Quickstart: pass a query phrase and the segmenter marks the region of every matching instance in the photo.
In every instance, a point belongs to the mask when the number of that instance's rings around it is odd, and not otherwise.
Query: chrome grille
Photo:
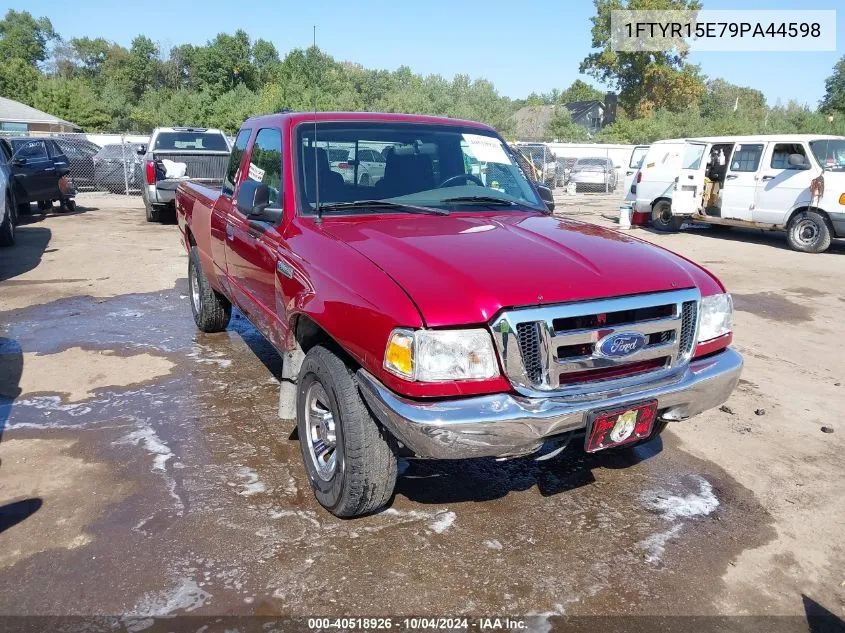
[[[645,381],[679,368],[689,361],[696,343],[699,293],[696,289],[667,292],[505,311],[491,325],[495,342],[507,376],[515,387],[524,393],[539,392],[571,392],[600,383],[602,387],[612,388],[622,382],[629,383],[633,380]],[[598,347],[605,338],[622,332],[641,335],[642,348],[622,357],[605,356]]]
[[[696,301],[688,301],[683,303],[682,313],[681,340],[680,350],[682,355],[687,356],[691,355],[694,347],[696,331],[698,310],[698,305]]]
[[[541,355],[540,350],[540,337],[538,324],[534,323],[522,323],[517,326],[517,334],[521,353],[526,373],[532,382],[537,382],[541,380],[543,372]]]

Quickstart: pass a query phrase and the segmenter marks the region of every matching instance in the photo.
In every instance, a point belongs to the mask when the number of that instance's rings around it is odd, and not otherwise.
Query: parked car
[[[142,190],[147,222],[161,222],[175,213],[174,204],[176,187],[186,177],[208,186],[220,187],[231,148],[227,138],[220,130],[195,127],[156,128],[152,134],[148,146],[140,145],[138,152],[144,158],[145,185]],[[163,160],[186,164],[186,176],[178,178],[168,177]]]
[[[600,157],[578,158],[573,165],[569,174],[569,182],[574,182],[577,190],[608,191],[615,190],[618,180],[616,169],[611,159]]]
[[[651,146],[635,179],[634,223],[643,223],[649,220],[657,230],[677,231],[685,220],[691,220],[724,227],[737,226],[785,232],[788,245],[796,251],[819,253],[827,250],[833,238],[845,237],[845,212],[842,205],[842,193],[845,189],[845,136],[787,134],[775,135],[710,137],[659,141]]]
[[[142,160],[137,152],[137,145],[130,143],[108,144],[102,147],[93,160],[94,180],[97,189],[117,193],[127,193],[127,186],[128,192],[140,193],[144,183],[142,164]]]
[[[177,192],[178,225],[188,254],[188,299],[198,329],[209,333],[226,329],[234,304],[284,356],[279,416],[296,421],[304,466],[318,502],[335,515],[349,517],[371,512],[389,502],[397,480],[397,457],[453,459],[556,454],[574,437],[588,452],[626,448],[659,435],[669,421],[685,419],[725,402],[739,378],[743,359],[732,348],[732,303],[721,282],[699,265],[636,238],[587,223],[552,217],[495,130],[479,122],[389,113],[280,113],[249,119],[240,127],[220,191],[195,182],[180,183]],[[385,177],[373,187],[347,182],[331,170],[327,152],[314,141],[368,140],[375,136],[395,146],[386,159]],[[487,186],[466,168],[466,153],[487,165]]]
[[[58,146],[64,155],[68,158],[71,176],[77,189],[93,189],[95,185],[94,178],[94,156],[99,152],[100,147],[84,138],[79,137],[57,136],[52,139]]]
[[[4,151],[9,154],[8,162],[12,185],[12,195],[18,216],[30,212],[30,203],[35,202],[44,214],[56,201],[60,202],[59,211],[71,211],[75,209],[75,191],[70,173],[68,158],[63,154],[55,140],[49,138],[27,137],[9,137],[4,140]]]
[[[566,186],[569,181],[569,177],[572,167],[577,160],[577,158],[571,157],[557,157],[557,166],[556,177],[558,186]]]

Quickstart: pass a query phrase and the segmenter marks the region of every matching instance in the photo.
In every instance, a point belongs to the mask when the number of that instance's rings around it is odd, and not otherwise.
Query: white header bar
[[[611,12],[611,50],[622,52],[673,51],[705,52],[710,51],[836,51],[836,10],[703,10],[697,11],[615,10]]]

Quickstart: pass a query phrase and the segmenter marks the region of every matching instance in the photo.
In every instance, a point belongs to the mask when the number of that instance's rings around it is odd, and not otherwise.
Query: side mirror
[[[238,192],[236,204],[239,212],[248,218],[254,220],[264,221],[275,224],[278,224],[282,217],[282,209],[278,208],[268,208],[270,204],[270,190],[268,186],[262,183],[248,179],[241,184]]]
[[[550,188],[542,184],[537,183],[536,186],[541,199],[545,202],[546,208],[550,211],[554,211],[555,207],[555,203],[553,193]]]
[[[138,155],[142,156],[146,154],[147,152],[147,146],[143,144],[141,144],[137,146],[136,151]]]

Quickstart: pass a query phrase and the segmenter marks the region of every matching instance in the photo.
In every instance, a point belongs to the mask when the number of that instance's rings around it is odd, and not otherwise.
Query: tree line
[[[459,74],[450,79],[437,75],[422,76],[403,66],[394,71],[372,69],[336,59],[315,47],[292,50],[282,57],[273,43],[263,39],[252,40],[245,30],[219,34],[204,45],[182,44],[165,51],[147,36],[138,35],[128,48],[102,37],[61,38],[47,17],[35,18],[28,12],[9,9],[0,22],[0,94],[73,122],[90,132],[147,132],[160,125],[198,125],[221,128],[232,134],[248,116],[287,109],[303,111],[317,110],[381,111],[431,114],[484,121],[508,136],[514,132],[514,113],[522,107],[557,106],[575,101],[603,100],[605,94],[579,78],[567,88],[515,100],[499,94],[492,82]],[[684,52],[652,53],[617,53],[610,49],[610,9],[619,8],[698,9],[701,5],[693,0],[595,0],[596,14],[592,21],[592,52],[581,62],[580,71],[619,92],[618,120],[592,137],[598,141],[642,144],[661,138],[708,135],[796,132],[845,133],[845,57],[835,68],[818,111],[796,102],[769,106],[760,91],[703,76],[697,66],[687,63]],[[565,107],[555,107],[543,136],[548,140],[587,141],[587,130],[573,122]]]

